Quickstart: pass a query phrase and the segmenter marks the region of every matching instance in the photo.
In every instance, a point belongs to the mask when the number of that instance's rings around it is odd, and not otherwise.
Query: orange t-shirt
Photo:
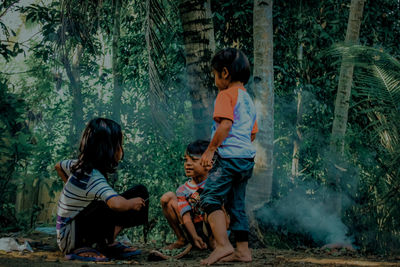
[[[231,130],[227,138],[226,138],[218,149],[218,152],[221,157],[230,158],[253,158],[255,155],[255,149],[251,141],[251,134],[259,132],[256,119],[256,112],[254,104],[251,98],[243,86],[238,85],[219,92],[215,101],[213,117],[214,121],[212,133],[212,138],[222,118],[231,120],[233,122]]]
[[[238,97],[239,93],[238,89],[242,90],[247,93],[246,89],[241,86],[235,86],[219,92],[216,99],[214,109],[213,119],[219,123],[221,118],[229,119],[234,123],[234,112]],[[256,119],[251,132],[252,134],[258,132],[257,120]]]

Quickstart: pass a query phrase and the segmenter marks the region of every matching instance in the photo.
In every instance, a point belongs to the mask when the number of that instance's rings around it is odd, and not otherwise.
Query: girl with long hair
[[[120,125],[112,120],[104,118],[94,118],[88,124],[83,133],[79,149],[79,156],[77,160],[63,160],[56,165],[56,170],[65,183],[58,203],[57,218],[57,241],[60,249],[65,254],[67,259],[75,259],[87,261],[106,261],[110,258],[123,259],[129,258],[141,252],[136,249],[115,241],[117,234],[124,228],[147,224],[148,218],[149,195],[147,189],[142,185],[137,185],[120,195],[108,184],[108,175],[115,172],[119,162],[123,157],[123,137]]]

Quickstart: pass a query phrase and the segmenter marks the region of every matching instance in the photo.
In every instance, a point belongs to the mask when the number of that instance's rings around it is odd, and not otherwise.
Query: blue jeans
[[[208,215],[217,210],[221,209],[221,207],[224,203],[226,210],[230,213],[231,219],[230,227],[232,231],[248,232],[249,230],[248,222],[245,210],[245,197],[247,182],[252,175],[254,164],[254,159],[238,158],[225,158],[217,157],[213,167],[210,171],[203,191],[201,195],[201,206]]]

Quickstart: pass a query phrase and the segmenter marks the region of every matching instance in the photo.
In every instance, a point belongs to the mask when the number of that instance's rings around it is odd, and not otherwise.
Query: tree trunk
[[[253,22],[254,50],[254,68],[253,72],[254,80],[255,104],[257,111],[257,117],[259,128],[259,132],[256,137],[255,143],[257,148],[256,163],[253,178],[249,180],[248,195],[248,203],[254,207],[254,204],[268,201],[271,193],[273,170],[273,151],[274,129],[274,112],[273,57],[273,19],[272,14],[273,4],[273,0],[254,0]]]
[[[198,139],[210,139],[211,132],[212,116],[213,109],[212,102],[215,96],[215,92],[211,77],[210,62],[215,50],[215,45],[214,32],[211,14],[210,1],[200,0],[181,0],[179,3],[179,10],[182,23],[185,48],[186,60],[187,84],[190,90],[192,105],[192,110],[194,121],[194,137]]]
[[[105,113],[104,106],[103,96],[104,94],[104,86],[105,80],[103,76],[104,75],[104,71],[106,54],[104,38],[102,33],[100,31],[99,35],[99,39],[101,47],[101,56],[98,75],[101,84],[97,86],[98,94],[98,99],[96,105],[97,112],[97,116],[101,117]]]
[[[98,33],[98,37],[100,44],[101,50],[99,67],[98,78],[100,82],[100,83],[97,87],[98,92],[97,90],[98,99],[96,105],[96,115],[99,117],[103,117],[106,111],[104,107],[105,107],[103,99],[105,79],[103,75],[104,75],[105,62],[106,54],[106,46],[103,33],[100,27],[97,29]],[[102,12],[103,7],[103,3],[101,0],[98,4],[97,9],[97,17],[104,16]]]
[[[344,141],[348,118],[348,113],[351,91],[353,75],[354,64],[349,61],[344,54],[342,61],[340,72],[339,81],[335,105],[334,117],[330,142],[330,155],[333,159],[328,170],[328,175],[329,183],[337,190],[339,190],[340,181],[340,177],[346,169],[342,167],[341,168],[339,159],[344,155]],[[358,43],[361,21],[363,13],[364,0],[352,0],[351,3],[346,35],[345,44],[349,45]],[[334,208],[340,215],[341,209],[341,201],[337,198],[334,202]]]
[[[293,144],[292,163],[291,174],[292,182],[294,182],[299,175],[299,157],[300,147],[302,140],[302,134],[300,128],[301,128],[303,111],[303,96],[301,87],[300,87],[297,92],[297,109],[296,130],[296,134],[294,138]]]
[[[303,79],[303,44],[300,43],[298,47],[297,57],[299,64],[298,76],[296,93],[297,95],[297,103],[296,126],[296,135],[294,136],[293,147],[292,160],[291,177],[292,183],[296,180],[299,175],[299,158],[300,148],[302,141],[302,135],[301,131],[303,111],[303,87],[302,83]]]
[[[121,101],[123,88],[122,87],[122,79],[120,71],[119,50],[120,28],[120,18],[121,4],[122,6],[121,0],[113,0],[114,20],[113,30],[112,53],[112,63],[113,83],[114,91],[112,105],[112,117],[118,124],[121,120]]]
[[[80,135],[84,127],[83,114],[83,102],[81,90],[80,73],[80,63],[83,50],[82,45],[77,45],[74,50],[74,53],[71,66],[70,62],[66,54],[63,58],[63,63],[66,70],[67,75],[70,81],[70,86],[71,94],[73,98],[72,105],[72,118],[70,126],[70,130],[69,137],[71,146],[75,146],[78,144]]]
[[[259,132],[257,133],[255,143],[257,151],[253,176],[249,181],[247,189],[246,205],[249,218],[250,234],[252,244],[261,242],[262,246],[265,246],[263,235],[259,227],[254,211],[268,201],[270,197],[272,189],[273,163],[274,116],[273,53],[273,19],[272,15],[273,5],[273,0],[254,0],[253,19],[254,57],[254,68],[253,73],[254,81],[255,105],[257,112],[257,117]]]

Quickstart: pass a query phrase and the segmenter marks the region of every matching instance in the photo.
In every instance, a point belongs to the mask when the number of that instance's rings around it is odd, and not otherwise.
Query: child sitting
[[[86,261],[106,261],[110,258],[124,259],[140,253],[140,251],[118,242],[114,242],[117,235],[123,228],[146,224],[148,220],[149,193],[144,185],[138,185],[119,195],[107,182],[108,174],[115,172],[118,162],[123,158],[122,137],[121,127],[114,121],[102,118],[97,118],[90,121],[84,131],[80,145],[80,153],[77,160],[64,160],[56,165],[56,170],[65,183],[58,203],[57,218],[57,242],[61,251],[65,254],[67,259],[76,259]]]
[[[165,193],[161,198],[161,203],[164,215],[177,237],[177,241],[165,248],[172,249],[181,248],[190,242],[199,249],[203,249],[207,248],[207,244],[212,247],[212,242],[203,229],[203,225],[204,217],[203,213],[199,208],[200,195],[204,187],[207,177],[209,168],[206,168],[200,165],[200,157],[209,145],[208,141],[198,140],[189,144],[186,148],[184,165],[185,173],[189,180],[187,181],[177,189],[176,194],[172,192]]]

